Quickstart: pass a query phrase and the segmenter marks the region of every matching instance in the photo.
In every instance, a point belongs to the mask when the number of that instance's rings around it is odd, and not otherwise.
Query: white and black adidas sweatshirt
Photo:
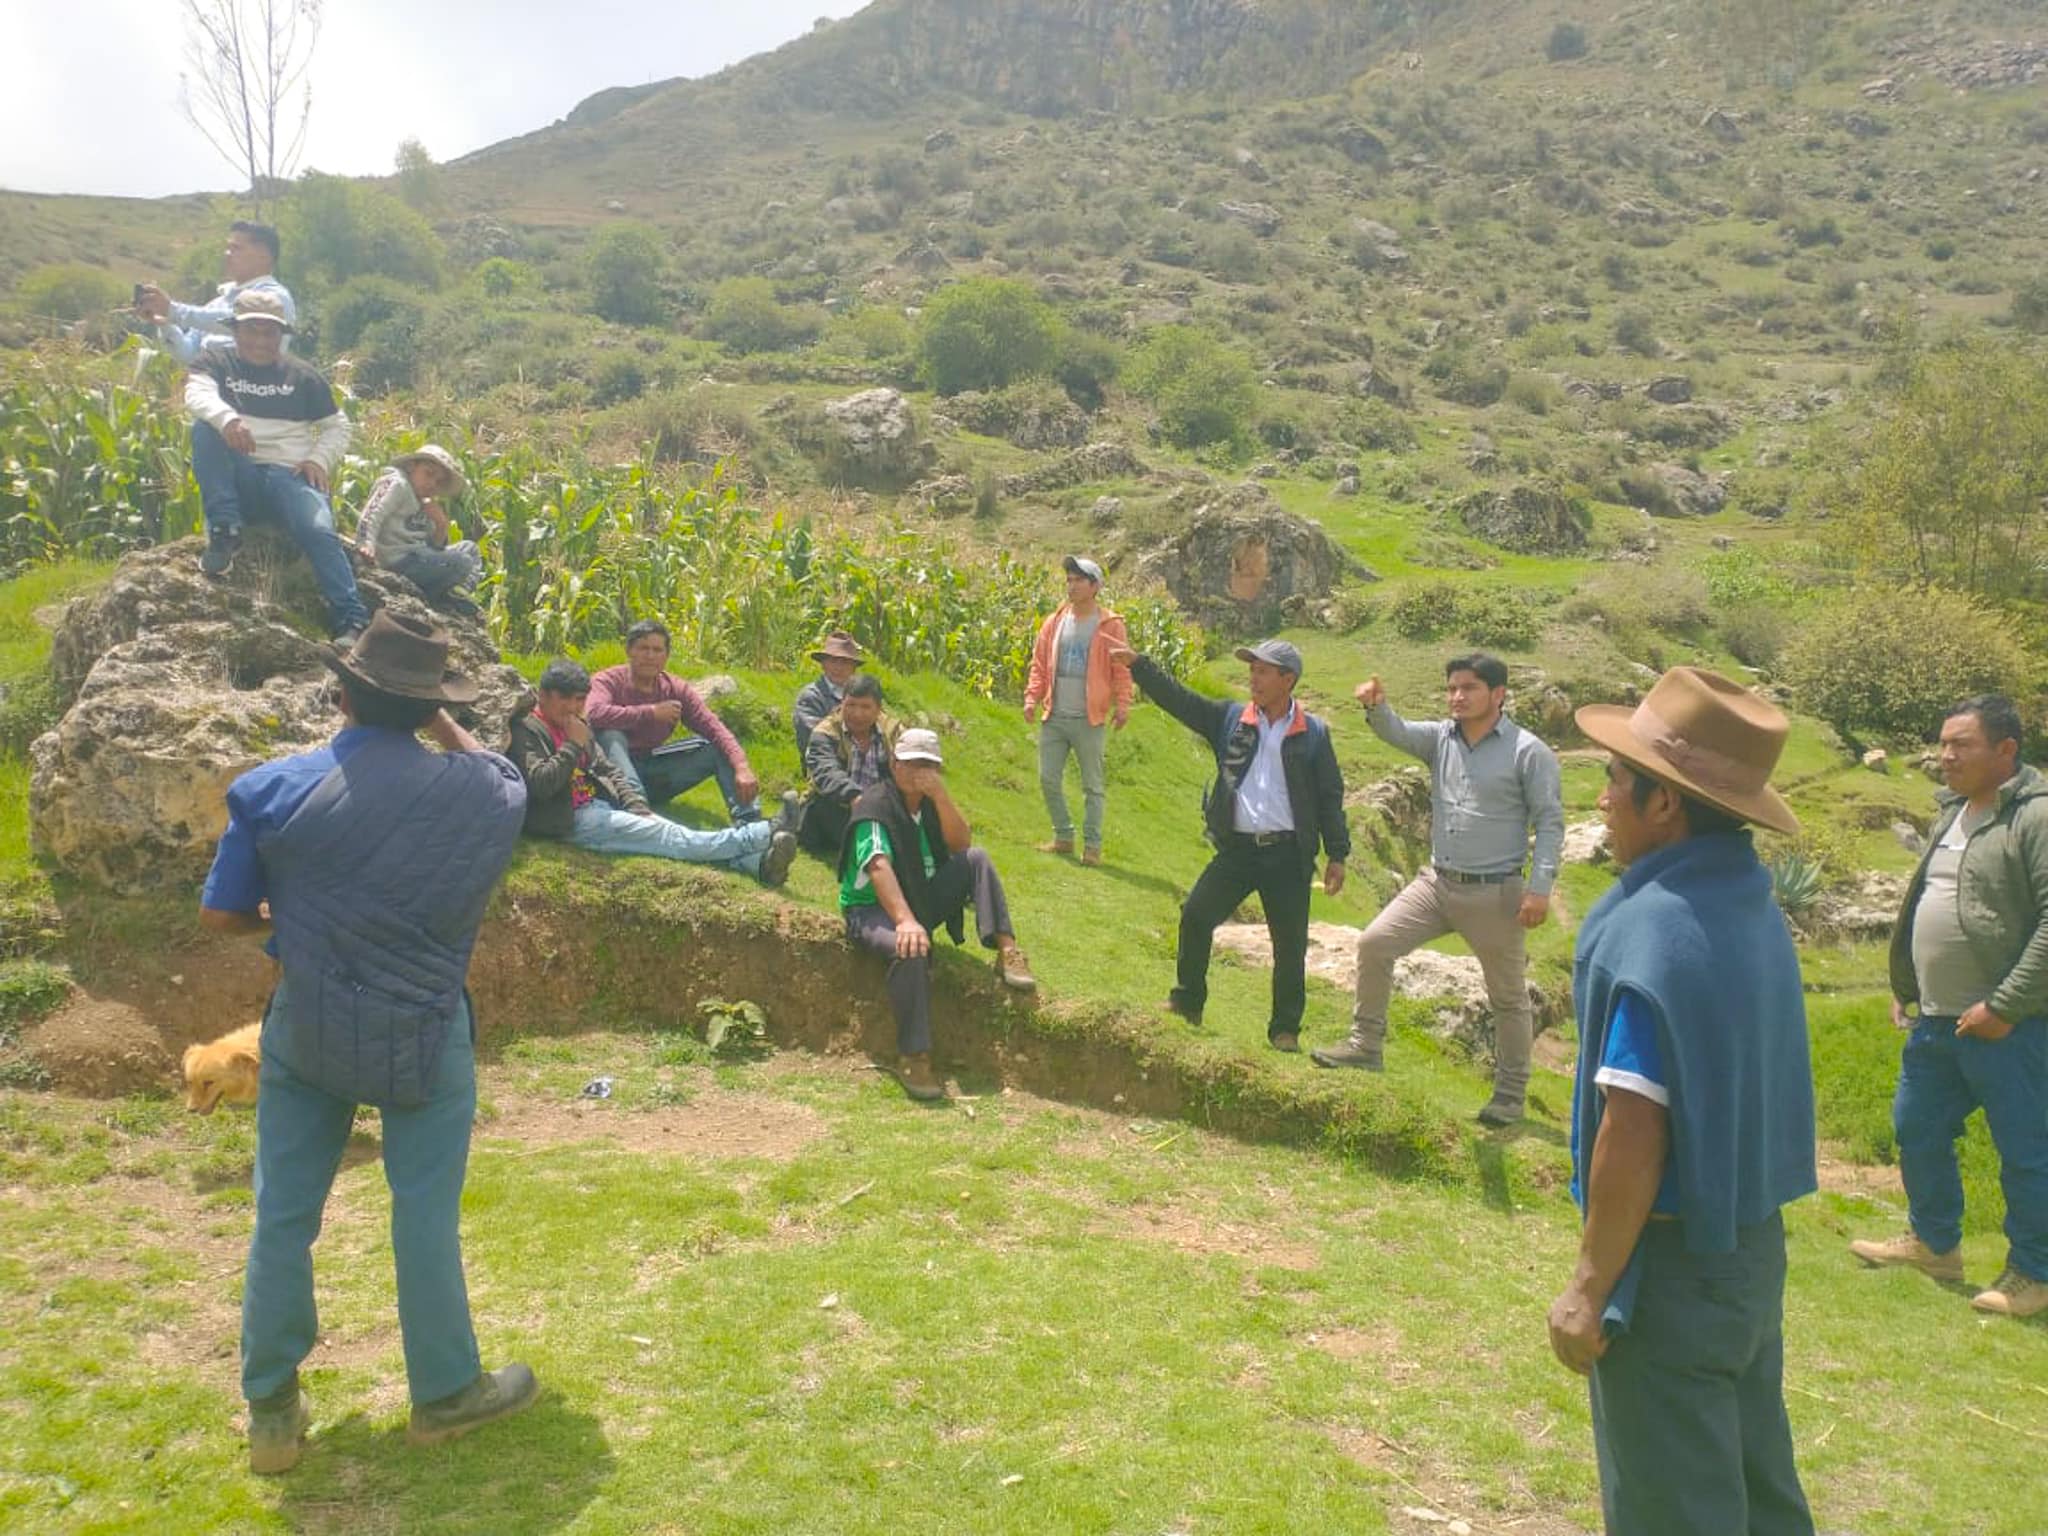
[[[287,354],[270,366],[245,364],[231,347],[207,350],[191,368],[185,385],[185,406],[193,421],[221,430],[238,418],[246,425],[255,441],[251,457],[257,462],[294,466],[310,460],[332,474],[349,442],[353,429],[328,383],[313,367]]]

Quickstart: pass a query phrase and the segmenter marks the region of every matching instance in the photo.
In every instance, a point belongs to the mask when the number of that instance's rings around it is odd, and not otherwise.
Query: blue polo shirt
[[[258,851],[259,838],[281,829],[324,779],[341,762],[376,735],[376,727],[349,726],[340,731],[325,747],[262,764],[239,776],[227,790],[228,824],[220,839],[202,895],[202,905],[210,910],[254,914],[269,891]]]
[[[1593,1075],[1593,1083],[1602,1090],[1619,1088],[1648,1099],[1669,1110],[1670,1098],[1655,1017],[1639,995],[1625,988],[1619,992],[1600,1061]],[[1662,1178],[1651,1213],[1676,1217],[1680,1213],[1675,1143],[1668,1151]],[[1583,1206],[1583,1174],[1575,1169],[1574,1190]],[[1591,1148],[1584,1153],[1590,1163]]]

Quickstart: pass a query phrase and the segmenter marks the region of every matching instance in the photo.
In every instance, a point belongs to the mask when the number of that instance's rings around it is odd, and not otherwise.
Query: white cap
[[[913,728],[902,731],[891,750],[891,756],[898,761],[919,761],[944,766],[938,735],[929,729]]]

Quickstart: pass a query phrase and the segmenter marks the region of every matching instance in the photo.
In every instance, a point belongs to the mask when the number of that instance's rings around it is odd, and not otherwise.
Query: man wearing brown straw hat
[[[298,1463],[310,1416],[297,1371],[318,1337],[311,1250],[359,1103],[379,1108],[411,1414],[409,1440],[435,1444],[529,1405],[539,1388],[525,1365],[482,1371],[467,1299],[457,1222],[477,1093],[466,972],[485,906],[517,843],[526,797],[517,769],[454,722],[444,708],[474,700],[477,684],[447,670],[447,633],[380,610],[351,648],[322,656],[338,677],[343,728],[326,747],[258,766],[228,789],[228,821],[202,896],[202,924],[222,933],[269,934],[266,946],[282,967],[262,1025],[253,1229],[243,1298],[242,1387],[250,1406],[251,1470],[278,1473]],[[423,730],[441,750],[431,753],[415,737]]]
[[[1591,1378],[1592,1416],[1608,1536],[1812,1536],[1813,1526],[1798,1478],[1782,1388],[1785,1255],[1781,1206],[1816,1189],[1813,1096],[1798,957],[1745,823],[1795,833],[1795,816],[1768,782],[1787,735],[1785,715],[1761,698],[1710,672],[1681,666],[1664,675],[1636,709],[1591,705],[1576,712],[1581,730],[1612,755],[1600,803],[1621,877],[1588,913],[1577,940],[1573,990],[1580,1041],[1573,1128],[1573,1189],[1585,1219],[1577,1267],[1549,1314],[1550,1343],[1562,1364]]]
[[[855,637],[844,631],[833,631],[809,657],[821,668],[820,675],[800,691],[791,710],[799,760],[806,760],[811,735],[821,721],[843,703],[847,685],[865,662],[865,654]]]

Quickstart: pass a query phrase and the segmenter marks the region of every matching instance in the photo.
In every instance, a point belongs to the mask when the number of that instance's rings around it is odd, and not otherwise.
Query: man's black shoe
[[[208,543],[200,558],[201,572],[210,579],[221,579],[230,572],[243,541],[239,530],[217,528],[210,531]]]
[[[1166,1011],[1182,1018],[1193,1027],[1201,1027],[1203,1020],[1203,1011],[1199,1009],[1191,1009],[1173,996],[1168,996],[1163,1005]]]

